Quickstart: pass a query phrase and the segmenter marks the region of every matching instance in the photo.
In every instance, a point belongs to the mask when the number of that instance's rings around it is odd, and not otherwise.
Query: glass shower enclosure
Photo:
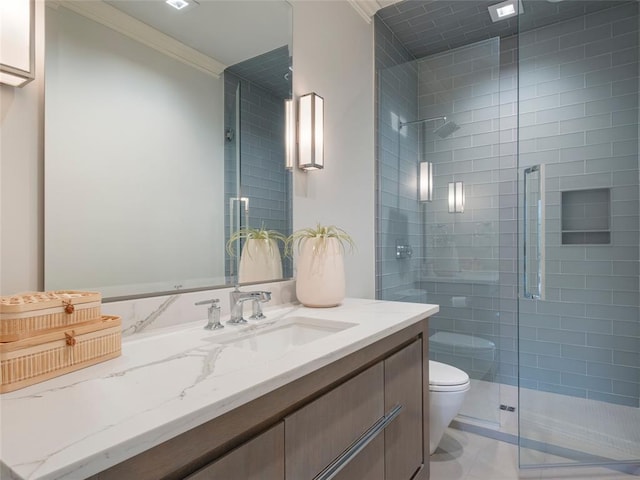
[[[522,1],[523,11],[511,25],[479,33],[480,39],[417,56],[414,46],[421,35],[431,40],[447,34],[447,28],[437,26],[441,14],[451,26],[460,5],[446,0],[400,2],[391,13],[376,15],[377,147],[377,299],[440,304],[440,313],[430,319],[430,358],[459,367],[471,376],[472,386],[456,421],[493,431],[501,439],[520,443],[520,466],[614,464],[622,469],[640,461],[640,221],[638,142],[638,1]],[[408,33],[400,18],[418,7],[432,13],[433,25]],[[469,2],[476,6],[480,15],[487,2]]]
[[[640,382],[639,251],[638,96],[638,2],[612,1],[606,2],[571,2],[563,7],[543,2],[524,4],[525,13],[519,16],[517,55],[518,85],[518,174],[520,214],[519,259],[520,279],[518,306],[520,462],[522,466],[624,463],[640,460]],[[537,26],[552,13],[560,18],[546,28]]]
[[[460,414],[484,425],[496,426],[499,422],[498,349],[502,323],[509,315],[501,316],[499,273],[500,265],[500,196],[499,177],[503,160],[500,150],[500,41],[492,38],[453,50],[379,69],[379,129],[378,275],[377,298],[440,304],[440,313],[430,320],[430,352],[433,359],[456,366],[469,373],[473,385]]]

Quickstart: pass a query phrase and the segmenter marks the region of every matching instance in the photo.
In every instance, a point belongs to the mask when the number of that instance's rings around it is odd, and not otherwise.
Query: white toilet
[[[429,418],[430,436],[430,454],[433,454],[441,440],[446,428],[461,409],[466,393],[470,388],[470,380],[468,374],[455,367],[442,363],[429,360],[429,384],[430,406]]]

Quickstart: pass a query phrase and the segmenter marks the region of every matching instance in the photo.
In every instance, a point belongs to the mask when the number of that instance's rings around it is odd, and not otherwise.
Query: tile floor
[[[619,480],[628,480],[640,478],[640,475],[631,475],[604,468],[594,467],[572,467],[536,469],[518,469],[518,446],[459,430],[449,428],[445,434],[439,448],[430,458],[431,480]],[[557,463],[564,461],[559,457],[554,457],[547,453],[541,452],[529,452],[528,458],[538,454],[540,462]]]
[[[523,388],[471,379],[471,389],[468,393],[460,413],[463,417],[461,421],[482,426],[512,435],[518,436],[518,421],[523,436],[531,440],[546,443],[596,456],[619,460],[638,458],[640,454],[640,408],[626,406]],[[497,403],[517,407],[516,412],[506,412],[496,408]],[[535,463],[527,458],[525,463]]]

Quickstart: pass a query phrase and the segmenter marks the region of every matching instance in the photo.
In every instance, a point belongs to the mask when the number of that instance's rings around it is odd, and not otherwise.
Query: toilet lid
[[[429,363],[429,385],[441,385],[445,386],[462,385],[470,381],[467,373],[453,366],[430,360]]]

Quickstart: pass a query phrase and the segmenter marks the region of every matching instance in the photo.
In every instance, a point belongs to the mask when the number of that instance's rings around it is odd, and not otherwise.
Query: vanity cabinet
[[[423,429],[428,430],[428,424],[424,421],[423,414],[428,418],[428,413],[423,403],[428,394],[428,367],[423,369],[422,341],[416,340],[384,361],[385,397],[385,412],[389,412],[395,405],[402,405],[403,409],[396,419],[385,428],[385,465],[386,479],[413,479],[417,472],[423,468],[425,461],[428,467],[428,456],[424,457]],[[426,392],[422,389],[426,385]]]
[[[425,480],[429,479],[428,396],[428,327],[425,319],[308,374],[269,393],[92,477],[98,479],[135,478],[139,480],[178,479],[199,480],[209,479],[276,480],[290,479],[301,480],[323,479],[342,480]]]
[[[273,427],[198,471],[192,475],[188,476],[186,480],[236,479],[251,480],[284,480],[284,424],[281,422]]]
[[[380,362],[302,408],[285,418],[285,433],[286,441],[285,452],[286,478],[305,479],[324,478],[321,473],[344,452],[349,456],[343,459],[346,466],[357,458],[354,448],[350,451],[350,446],[356,446],[357,442],[384,414],[384,364]],[[377,455],[384,459],[384,443],[378,442],[378,451],[369,451],[370,456]],[[374,480],[384,478],[384,470],[380,470],[379,476],[365,477]]]
[[[423,465],[422,426],[422,350],[420,340],[416,340],[399,351],[285,418],[285,452],[286,478],[303,479],[325,478],[323,474],[329,475],[330,466],[343,460],[346,472],[341,472],[343,476],[334,478],[356,478],[400,480],[410,480]],[[385,459],[366,476],[356,477],[352,471],[364,468],[375,458]],[[361,452],[357,448],[368,438],[373,438]]]

